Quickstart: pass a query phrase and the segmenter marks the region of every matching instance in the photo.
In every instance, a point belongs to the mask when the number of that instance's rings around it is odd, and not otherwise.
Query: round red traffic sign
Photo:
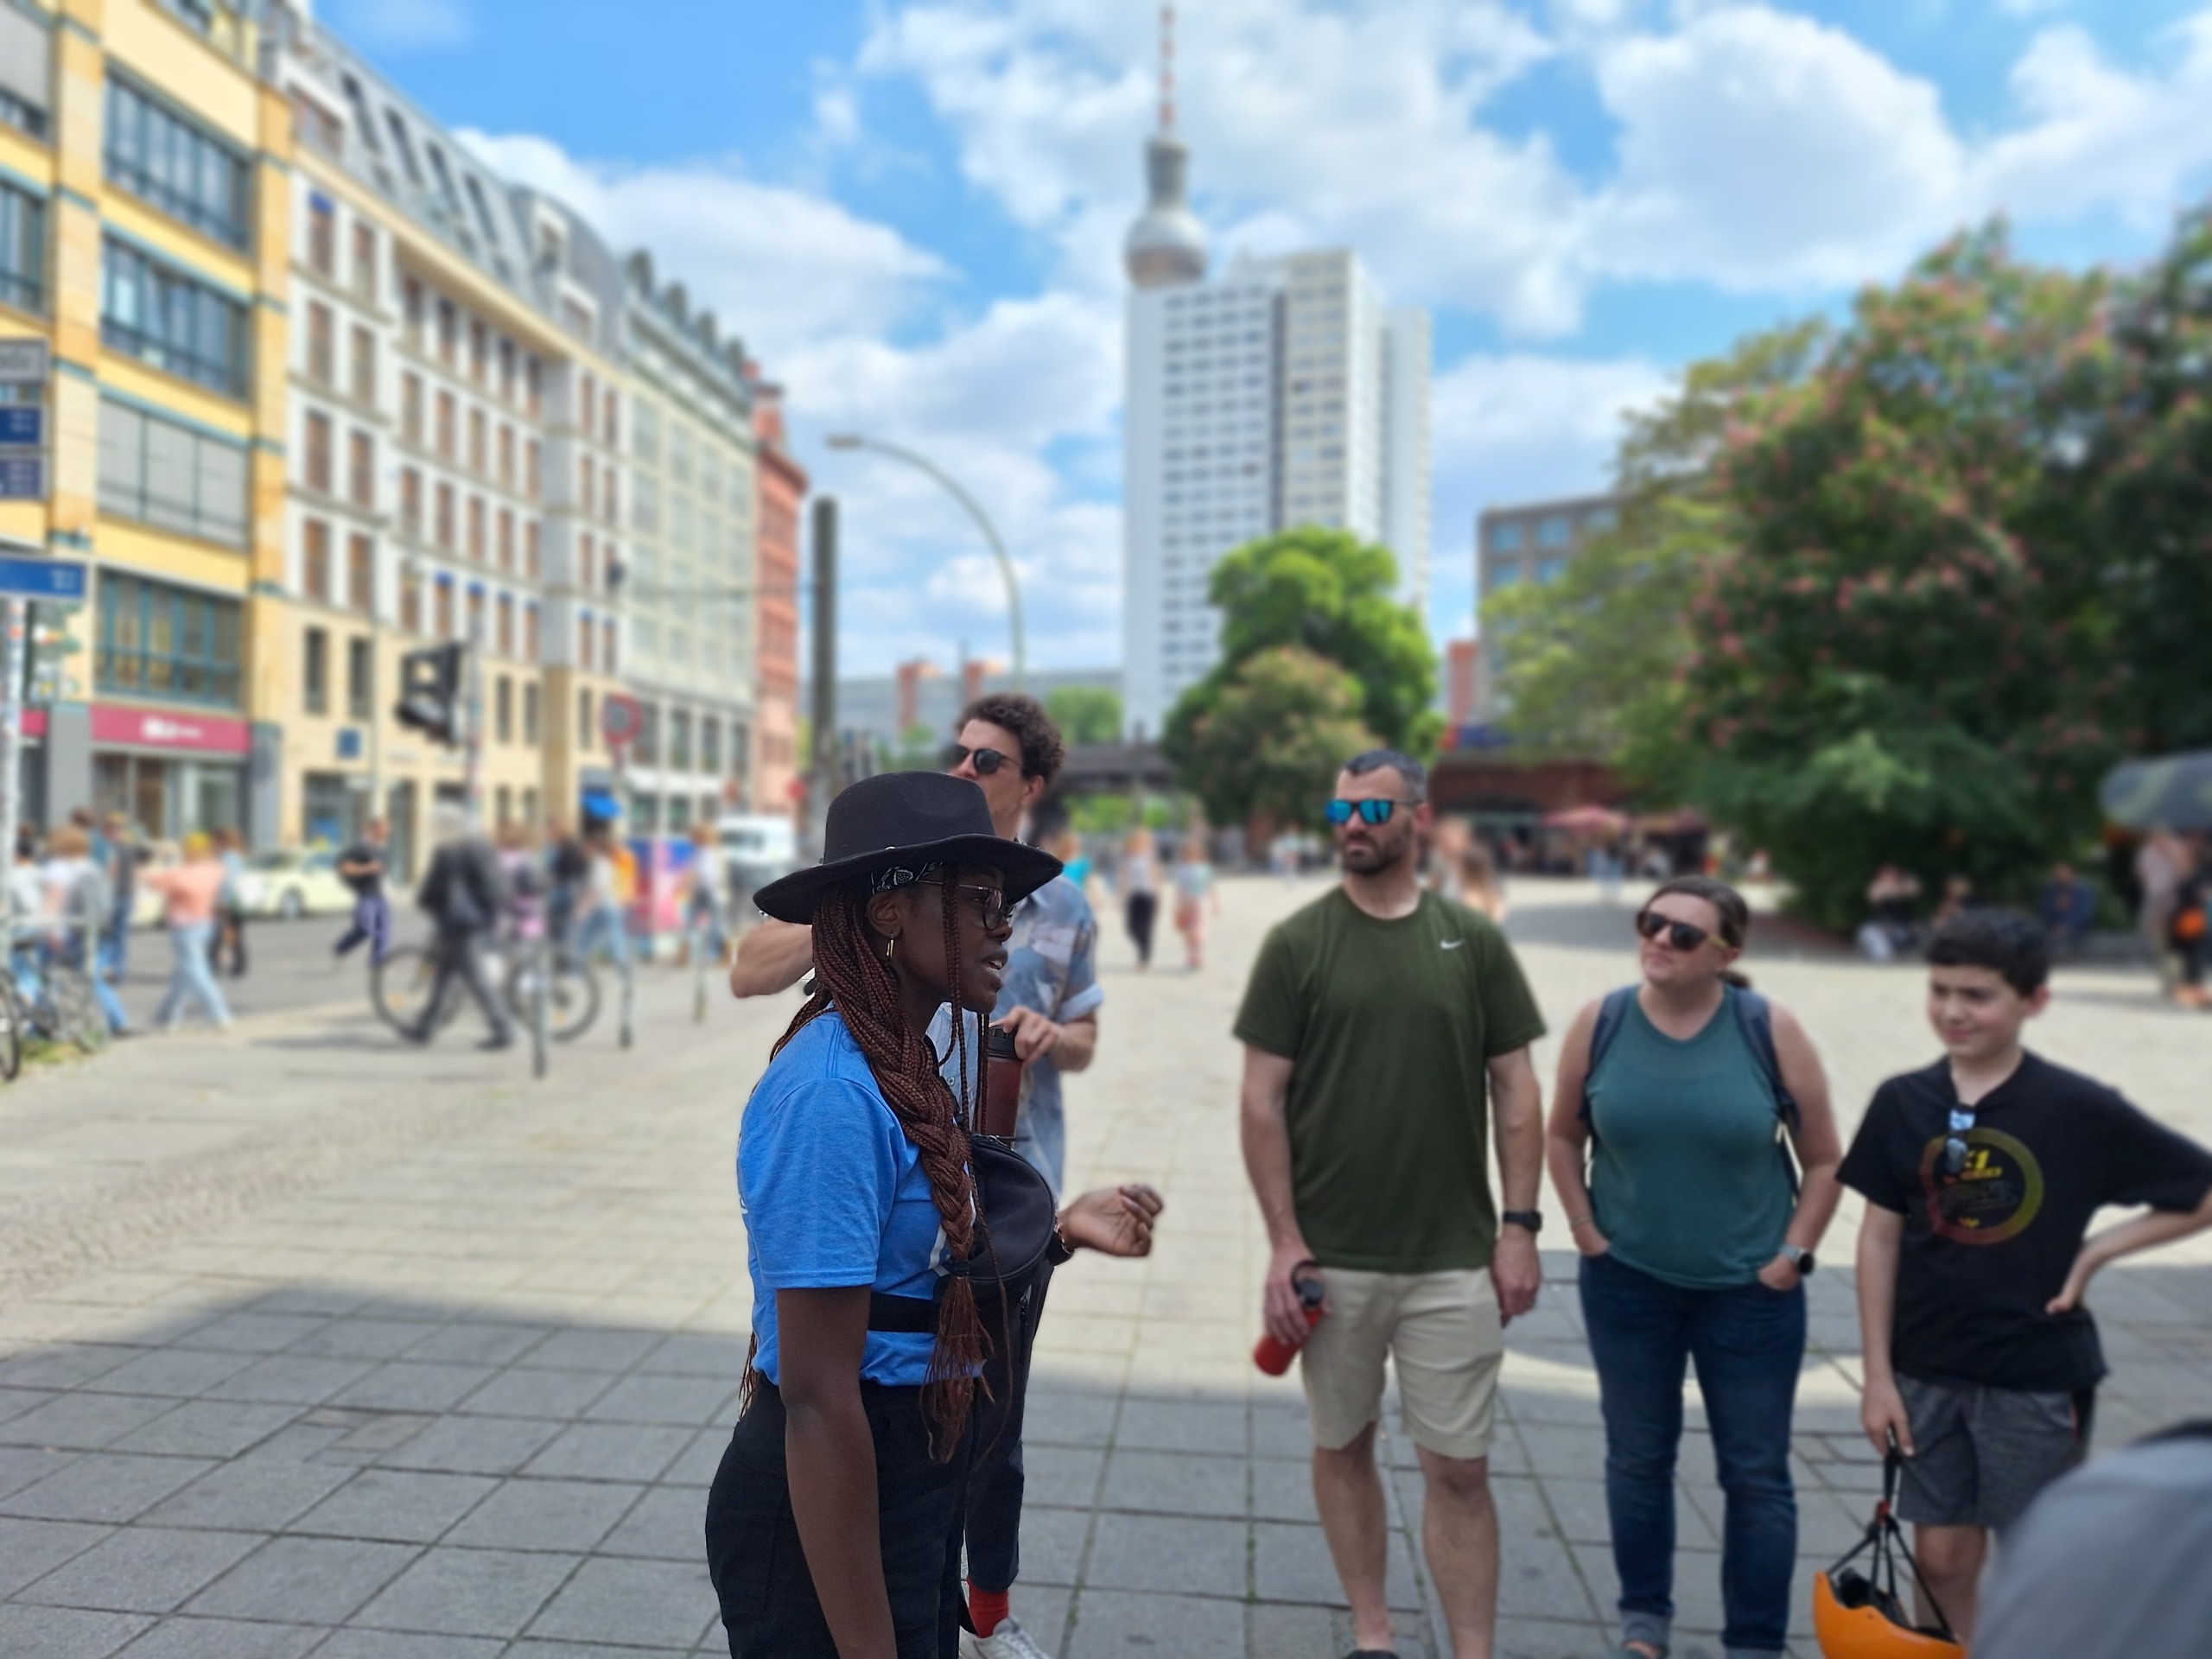
[[[643,725],[643,709],[638,699],[625,693],[607,693],[601,700],[600,721],[602,736],[610,747],[620,749],[627,746],[638,737]]]

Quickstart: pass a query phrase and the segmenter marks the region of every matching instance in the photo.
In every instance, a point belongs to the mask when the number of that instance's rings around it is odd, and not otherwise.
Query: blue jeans
[[[334,954],[343,957],[365,941],[370,944],[372,964],[381,963],[389,953],[391,913],[390,899],[380,893],[358,895],[350,926],[334,946]]]
[[[176,1019],[188,995],[198,1000],[212,1023],[226,1025],[232,1018],[210,966],[210,948],[216,926],[212,921],[170,926],[168,930],[174,958],[171,980],[156,1015],[156,1027],[168,1027]]]
[[[586,912],[575,937],[574,948],[576,957],[588,962],[596,946],[603,944],[621,977],[627,980],[631,972],[632,959],[624,908],[616,905],[599,905]]]
[[[1580,1300],[1599,1382],[1606,1441],[1606,1496],[1625,1638],[1666,1645],[1674,1610],[1671,1595],[1675,1533],[1674,1480],[1682,1424],[1686,1366],[1694,1360],[1726,1502],[1722,1563],[1725,1647],[1731,1656],[1782,1652],[1789,1628],[1798,1522],[1788,1455],[1795,1392],[1806,1344],[1807,1319],[1803,1288],[1779,1294],[1758,1283],[1720,1290],[1681,1289],[1604,1255],[1580,1262]]]
[[[59,950],[69,967],[85,973],[111,1033],[119,1033],[127,1029],[127,1016],[117,992],[101,969],[100,958],[106,953],[104,944],[95,943],[91,963],[87,963],[85,936],[80,932],[72,932]]]

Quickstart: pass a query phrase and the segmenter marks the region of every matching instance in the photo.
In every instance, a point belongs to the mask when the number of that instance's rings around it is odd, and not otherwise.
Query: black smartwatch
[[[1533,1236],[1541,1233],[1543,1218],[1541,1211],[1529,1210],[1503,1211],[1500,1215],[1501,1224],[1515,1225],[1524,1229]]]
[[[1816,1264],[1814,1254],[1811,1250],[1785,1242],[1781,1247],[1780,1254],[1792,1264],[1802,1278],[1811,1276],[1815,1269]]]

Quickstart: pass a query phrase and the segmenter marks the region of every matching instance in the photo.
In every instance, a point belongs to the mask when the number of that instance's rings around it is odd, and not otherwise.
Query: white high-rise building
[[[1185,200],[1187,149],[1175,136],[1164,103],[1161,128],[1147,143],[1148,207],[1129,232],[1125,423],[1125,712],[1132,731],[1155,737],[1179,696],[1217,661],[1218,615],[1207,601],[1209,574],[1222,554],[1253,538],[1301,524],[1342,529],[1390,547],[1398,557],[1402,599],[1426,607],[1430,537],[1429,325],[1424,311],[1388,308],[1375,280],[1349,249],[1241,259],[1208,282],[1205,234]]]

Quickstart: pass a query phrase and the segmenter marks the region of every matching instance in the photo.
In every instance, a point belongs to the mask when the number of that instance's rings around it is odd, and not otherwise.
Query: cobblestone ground
[[[638,1048],[624,1054],[604,1029],[557,1054],[555,1078],[534,1085],[508,1056],[404,1052],[364,1018],[312,1010],[245,1020],[234,1034],[146,1041],[0,1092],[0,1656],[245,1659],[558,1659],[718,1651],[720,1634],[699,1554],[703,1491],[732,1420],[748,1309],[729,1160],[738,1105],[791,1007],[715,1003],[706,1026],[689,1023],[689,982],[671,975],[646,982]],[[1230,1019],[1245,964],[1267,924],[1319,887],[1230,881],[1207,968],[1138,972],[1113,938],[1100,1063],[1071,1086],[1072,1180],[1154,1179],[1172,1202],[1157,1255],[1142,1265],[1079,1259],[1056,1285],[1030,1415],[1030,1504],[1019,1611],[1066,1659],[1147,1654],[1332,1659],[1350,1645],[1306,1486],[1304,1417],[1294,1384],[1259,1379],[1247,1361],[1265,1251],[1237,1160]],[[1602,1652],[1611,1596],[1592,1381],[1562,1251],[1538,1312],[1513,1325],[1495,1469],[1506,1535],[1503,1652],[1546,1659]],[[2107,1445],[2212,1405],[2212,1253],[2188,1247],[2108,1274],[2094,1293],[2115,1370],[2099,1418]],[[1841,1552],[1861,1522],[1877,1473],[1857,1435],[1847,1208],[1817,1279],[1796,1450],[1808,1571]],[[2208,1027],[2157,1007],[2138,976],[2071,972],[2037,1037],[2053,1058],[2094,1069],[2193,1134],[2212,1132],[2202,1082]],[[1760,985],[1801,1013],[1821,1045],[1848,1124],[1879,1077],[1925,1058],[1915,973],[1754,947]],[[1625,915],[1579,887],[1526,885],[1511,927],[1552,1022],[1630,973]],[[1717,1646],[1717,1510],[1708,1449],[1693,1431],[1683,1465],[1681,1654]],[[1439,1659],[1416,1551],[1420,1484],[1393,1440],[1394,1585],[1404,1654]]]

